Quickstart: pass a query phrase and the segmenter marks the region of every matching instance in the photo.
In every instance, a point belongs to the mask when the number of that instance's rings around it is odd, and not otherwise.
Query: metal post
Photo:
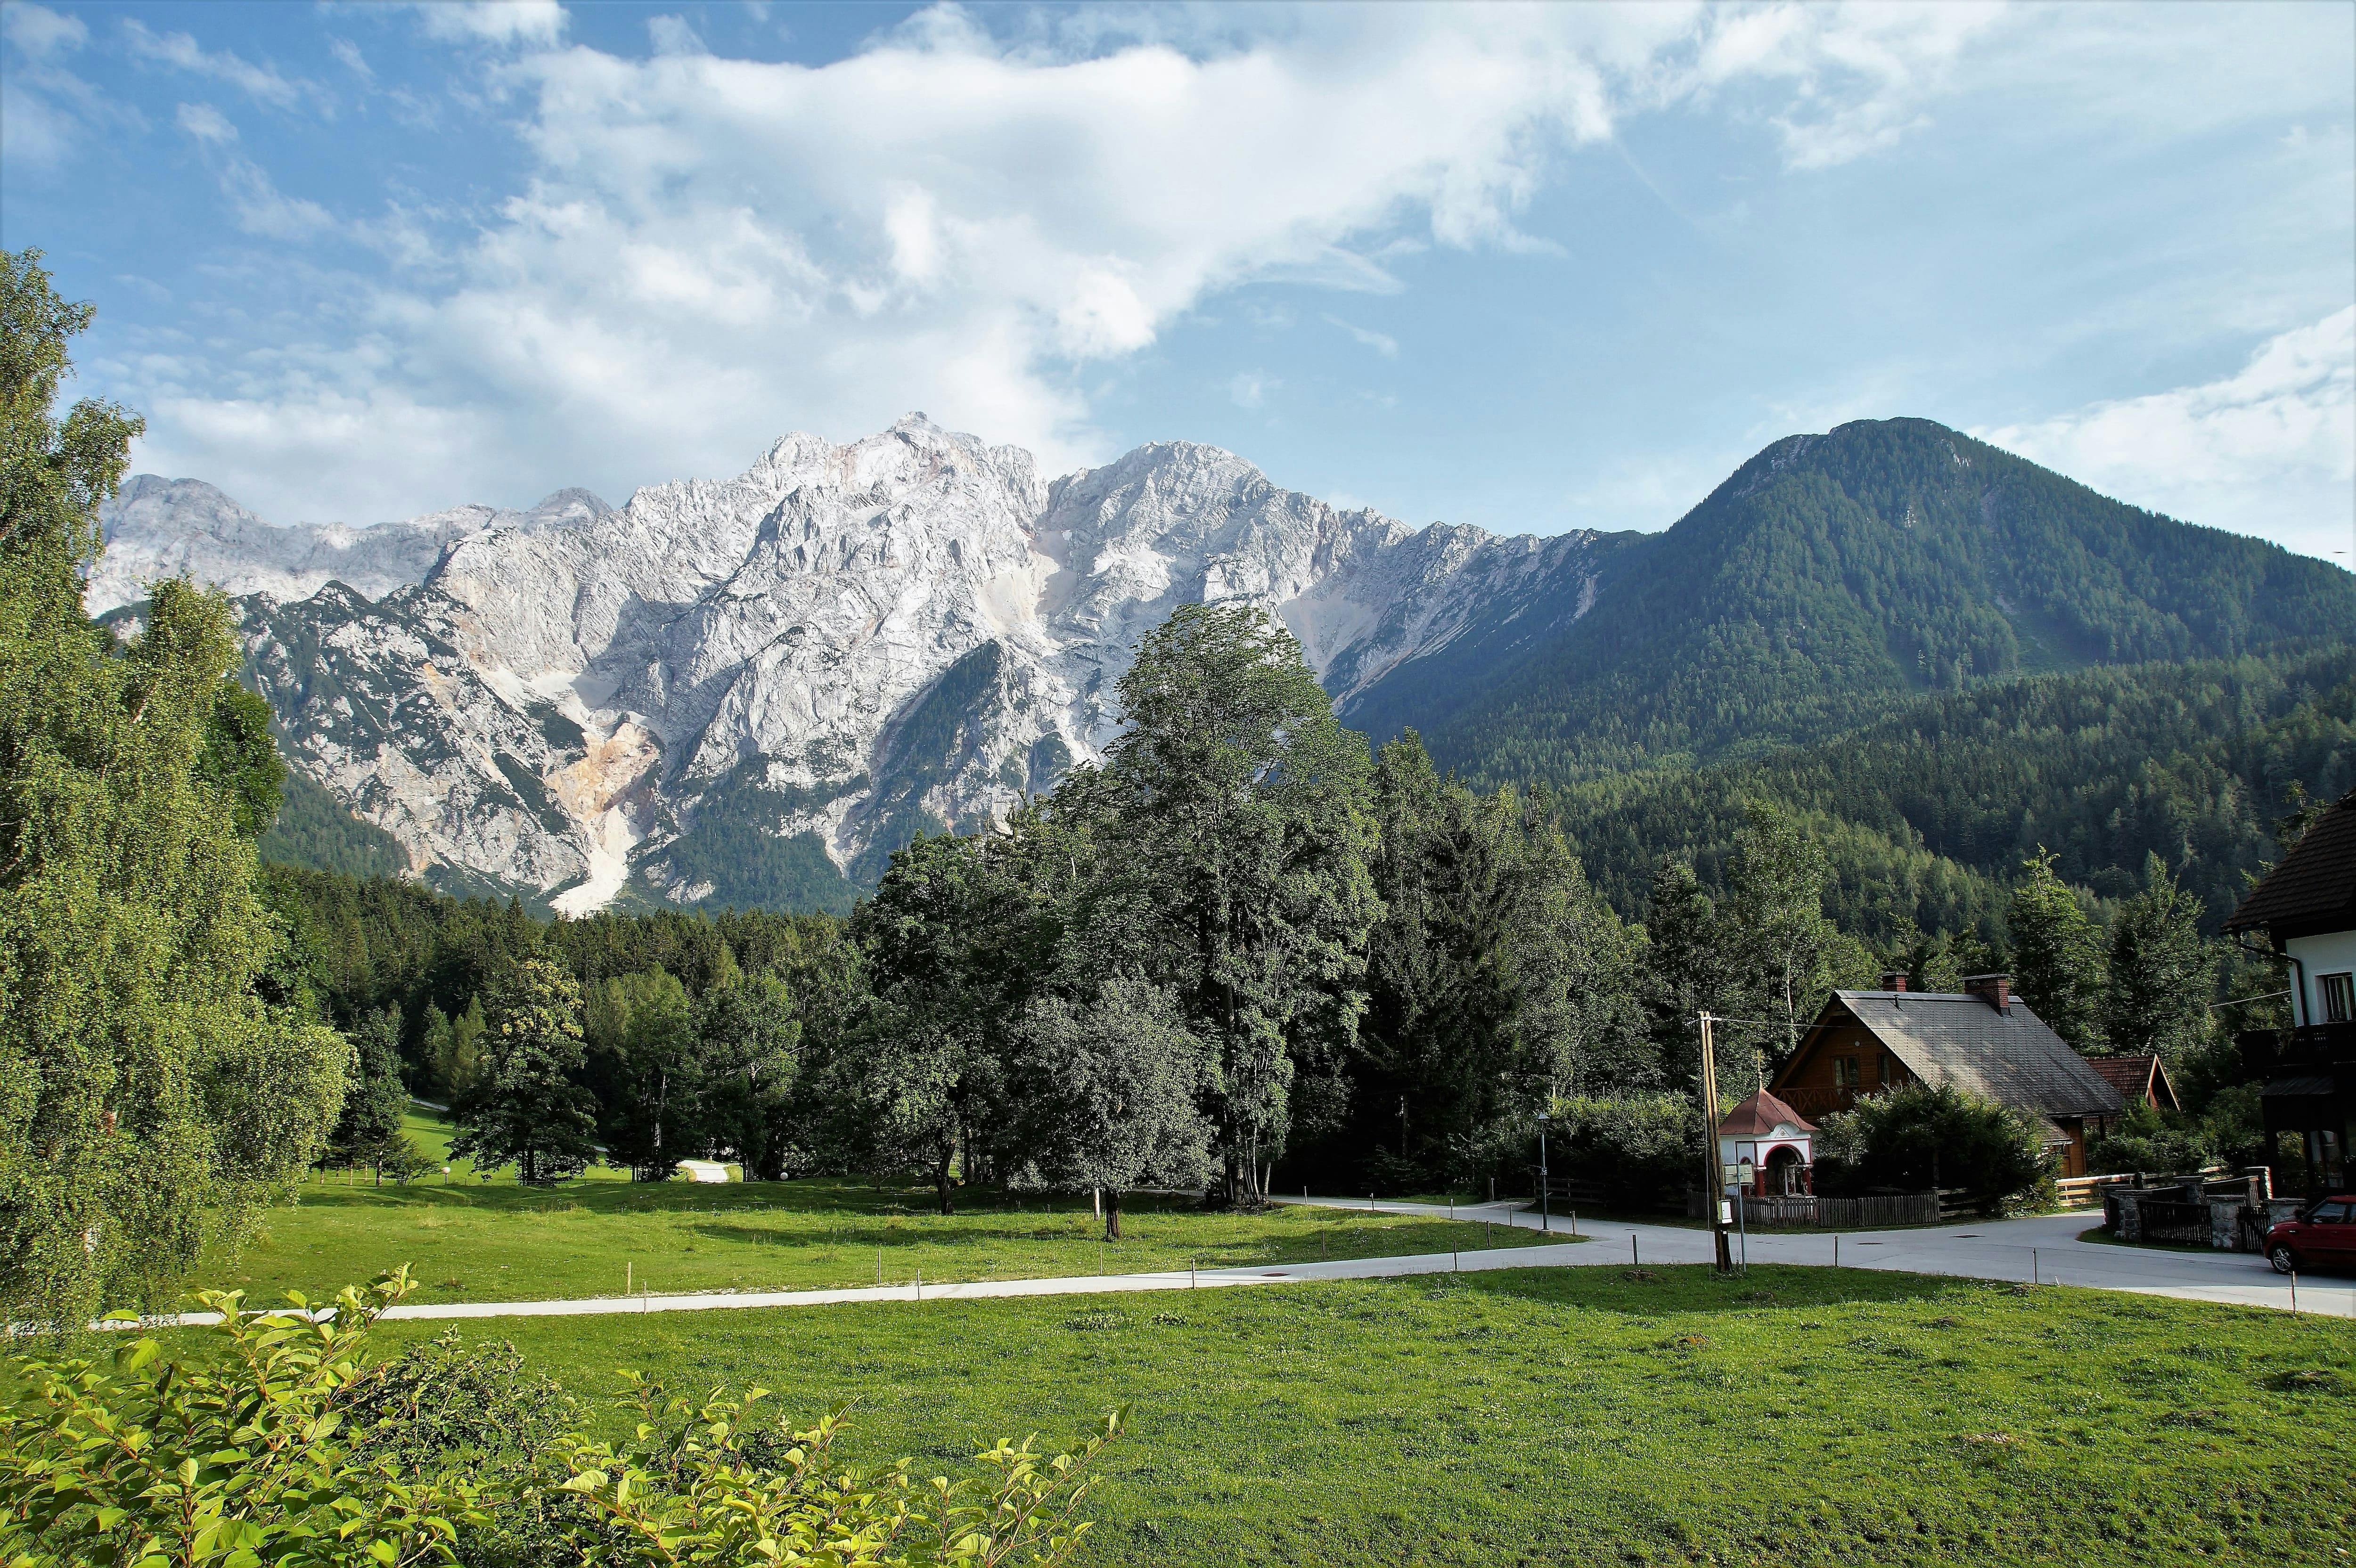
[[[2032,1247],[2032,1285],[2041,1284],[2040,1274],[2037,1248]]]

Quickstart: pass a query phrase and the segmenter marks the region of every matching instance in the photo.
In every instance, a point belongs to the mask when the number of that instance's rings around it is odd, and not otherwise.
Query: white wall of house
[[[2290,972],[2292,981],[2304,980],[2302,994],[2297,997],[2295,1023],[2301,1026],[2326,1022],[2319,976],[2335,973],[2356,973],[2356,931],[2347,931],[2288,939],[2284,944],[2286,954],[2299,961],[2299,966]]]

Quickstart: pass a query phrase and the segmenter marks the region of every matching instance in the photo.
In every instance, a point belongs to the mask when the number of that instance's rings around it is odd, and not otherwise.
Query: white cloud
[[[80,19],[30,3],[13,3],[0,6],[0,35],[30,59],[40,60],[80,48],[88,42],[88,28]]]
[[[1256,369],[1239,372],[1227,384],[1228,397],[1238,408],[1255,411],[1264,407],[1268,392],[1281,385],[1280,381],[1263,371]]]
[[[61,165],[76,144],[80,128],[86,120],[102,117],[98,93],[61,64],[63,57],[87,44],[89,28],[79,19],[30,3],[0,4],[0,40],[5,40],[8,75],[0,84],[0,153],[11,165],[47,172]]]
[[[652,48],[659,55],[690,55],[707,53],[703,41],[688,20],[677,16],[660,15],[648,19],[647,26]]]
[[[1089,411],[1105,370],[1155,344],[1178,316],[1247,282],[1392,293],[1403,285],[1382,261],[1429,248],[1525,247],[1516,219],[1569,151],[1610,136],[1619,117],[1751,81],[1791,93],[1794,148],[1885,140],[1963,29],[1868,13],[1758,12],[1775,25],[1746,42],[1730,14],[1679,6],[1401,7],[1096,13],[1087,49],[1073,17],[1004,43],[953,5],[926,9],[862,51],[819,69],[671,52],[637,60],[562,44],[566,17],[555,4],[418,7],[427,33],[520,48],[487,63],[499,101],[521,101],[530,176],[487,221],[295,342],[273,343],[218,377],[240,418],[186,424],[157,403],[156,449],[281,515],[298,498],[360,516],[584,481],[609,489],[683,473],[733,473],[780,431],[799,427],[849,439],[919,405],[949,425],[1033,447],[1052,470],[1106,454]],[[390,399],[422,411],[412,429],[465,428],[464,452],[413,451],[412,481],[388,487],[298,442],[267,464],[222,443],[272,406],[311,432],[348,428],[320,410],[381,406]],[[284,197],[250,163],[223,172],[244,228],[282,239],[323,231],[325,210]],[[1389,337],[1341,323],[1370,348],[1395,353]]]
[[[220,183],[238,227],[244,232],[273,240],[290,240],[307,239],[334,227],[332,217],[318,203],[285,196],[259,165],[230,149],[240,139],[237,128],[209,104],[181,103],[175,118],[178,128],[215,158]]]
[[[365,82],[373,81],[374,73],[359,47],[348,38],[337,37],[329,41],[329,51],[336,59]]]
[[[443,40],[491,42],[496,44],[553,46],[562,38],[567,18],[558,0],[422,0],[412,7],[427,35]]]
[[[230,51],[208,52],[187,33],[156,34],[135,18],[127,18],[123,25],[124,37],[132,53],[142,59],[225,83],[262,102],[284,109],[295,107],[308,85],[288,80],[271,66],[252,64]]]
[[[2356,516],[2356,305],[2304,326],[2281,333],[2257,347],[2242,371],[2217,380],[2136,398],[2100,402],[2046,421],[1973,432],[2119,498],[2188,520],[2258,535],[2314,555],[2351,551]]]
[[[236,128],[210,104],[181,103],[177,111],[176,122],[181,131],[200,143],[214,145],[225,144],[239,139]]]
[[[1341,329],[1363,346],[1372,348],[1386,357],[1397,357],[1399,345],[1395,338],[1378,331],[1359,326],[1333,315],[1328,314],[1323,317],[1326,322]]]

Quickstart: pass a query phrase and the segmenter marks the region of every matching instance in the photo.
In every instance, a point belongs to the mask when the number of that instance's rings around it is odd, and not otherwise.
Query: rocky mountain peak
[[[279,551],[291,537],[220,500],[143,516],[147,532],[211,541],[187,562],[241,591],[250,678],[276,706],[293,763],[402,844],[427,876],[460,887],[520,889],[577,913],[622,897],[809,906],[843,903],[914,832],[985,823],[1111,739],[1114,688],[1142,635],[1186,601],[1249,601],[1284,618],[1341,703],[1500,616],[1540,626],[1591,600],[1596,551],[1581,542],[1547,550],[1461,527],[1421,529],[1280,488],[1237,454],[1194,443],[1159,443],[1050,483],[1023,449],[990,445],[912,412],[880,432],[841,445],[805,432],[783,434],[734,480],[677,480],[639,489],[617,510],[584,491],[561,490],[525,514],[473,510],[354,532],[346,552],[374,544],[391,563],[366,583],[335,571],[369,599],[307,598],[324,581],[235,556]]]

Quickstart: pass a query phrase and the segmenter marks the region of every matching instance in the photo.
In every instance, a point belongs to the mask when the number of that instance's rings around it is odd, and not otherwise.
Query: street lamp
[[[1539,1112],[1537,1118],[1539,1127],[1541,1142],[1541,1157],[1539,1175],[1542,1217],[1542,1233],[1550,1233],[1550,1200],[1547,1146],[1547,1133],[1549,1115],[1545,1112]]]

